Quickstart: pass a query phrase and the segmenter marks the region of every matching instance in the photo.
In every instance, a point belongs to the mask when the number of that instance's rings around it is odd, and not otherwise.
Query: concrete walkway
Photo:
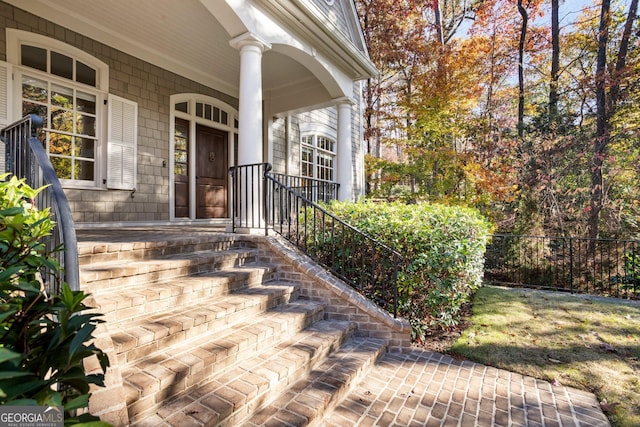
[[[363,382],[356,387],[325,421],[325,427],[360,426],[481,426],[610,426],[593,394],[568,387],[554,386],[547,382],[467,361],[459,361],[449,356],[416,348],[405,354],[387,353],[379,362]]]

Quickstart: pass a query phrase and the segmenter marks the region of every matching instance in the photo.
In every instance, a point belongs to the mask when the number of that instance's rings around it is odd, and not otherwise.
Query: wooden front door
[[[196,129],[196,218],[200,219],[219,218],[228,218],[228,133],[197,124]]]

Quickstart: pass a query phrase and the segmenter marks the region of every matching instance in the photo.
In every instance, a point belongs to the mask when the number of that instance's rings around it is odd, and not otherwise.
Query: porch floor
[[[80,246],[89,243],[106,243],[145,242],[154,242],[172,240],[174,239],[213,233],[225,233],[227,228],[223,225],[178,225],[174,226],[132,227],[108,228],[104,227],[84,228],[76,230],[77,239]]]
[[[594,394],[562,386],[555,386],[545,381],[466,361],[458,361],[446,355],[426,351],[419,348],[413,348],[403,354],[389,353],[382,357],[373,373],[351,392],[334,412],[325,417],[323,424],[328,427],[345,425],[412,426],[492,426],[610,426]],[[133,242],[157,242],[226,232],[224,226],[165,226],[159,227],[97,228],[76,230],[80,249],[84,245],[115,244]],[[305,419],[304,414],[290,414],[291,419]]]

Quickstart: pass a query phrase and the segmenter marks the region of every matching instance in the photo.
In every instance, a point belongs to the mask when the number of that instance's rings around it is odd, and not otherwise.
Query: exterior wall
[[[60,41],[89,53],[109,66],[109,93],[134,101],[138,104],[137,187],[135,192],[118,190],[65,188],[76,223],[141,222],[168,221],[170,213],[169,184],[170,96],[179,93],[196,93],[211,96],[237,109],[239,100],[230,96],[165,70],[10,5],[0,2],[0,60],[6,60],[6,28],[14,28],[38,34]],[[272,131],[274,171],[300,175],[300,122],[320,123],[337,130],[337,109],[332,107],[312,111],[287,118],[274,118]],[[353,142],[352,148],[354,199],[363,193],[361,120],[359,86],[356,82],[353,93],[356,104],[353,108],[352,121]]]
[[[136,192],[98,189],[65,189],[76,222],[169,221],[169,125],[170,113],[169,96],[178,93],[198,93],[214,97],[236,108],[239,104],[236,99],[143,61],[26,12],[0,2],[0,59],[6,60],[6,37],[5,28],[14,28],[39,34],[59,40],[93,55],[109,66],[109,93],[138,102],[138,171]],[[162,167],[165,160],[167,166]]]
[[[273,118],[272,139],[274,145],[273,154],[273,163],[274,171],[296,176],[300,175],[301,140],[300,123],[312,123],[325,125],[334,130],[337,137],[337,111],[334,106],[302,113],[289,117],[290,126],[287,130],[287,118]],[[362,124],[362,116],[360,106],[360,82],[355,82],[353,91],[355,103],[352,109],[352,148],[353,198],[357,199],[365,194]],[[289,154],[287,156],[287,137]]]
[[[348,37],[351,38],[351,35],[348,28],[348,24],[346,20],[346,11],[345,13],[343,2],[339,0],[335,0],[331,2],[326,0],[315,0],[314,2],[319,9],[323,11],[328,20],[334,24],[338,28]]]
[[[286,141],[288,133],[287,126],[287,118],[273,118],[272,127],[273,157],[272,163],[274,171],[280,173],[289,173],[287,165],[288,160],[287,151],[287,141]]]

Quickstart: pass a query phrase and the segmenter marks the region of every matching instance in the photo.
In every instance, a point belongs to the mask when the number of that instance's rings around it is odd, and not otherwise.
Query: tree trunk
[[[442,12],[440,6],[440,0],[433,0],[433,7],[435,18],[435,23],[437,34],[438,39],[440,46],[444,46],[445,42],[444,35],[444,30],[442,24]]]
[[[610,20],[610,0],[603,0],[600,19],[598,47],[598,56],[596,70],[596,132],[593,161],[591,176],[591,198],[587,230],[589,238],[597,238],[599,234],[599,223],[604,201],[604,182],[602,173],[606,152],[611,139],[610,132],[610,120],[615,113],[620,96],[620,80],[624,72],[633,25],[636,16],[638,5],[638,0],[632,0],[629,9],[622,37],[616,58],[615,68],[611,72],[609,96],[607,96],[606,48],[608,43]]]
[[[612,72],[611,81],[611,85],[609,101],[609,117],[613,116],[617,107],[617,103],[620,95],[620,81],[623,77],[629,47],[629,43],[633,29],[634,21],[636,17],[638,5],[638,0],[632,0],[628,12],[618,53],[616,60],[615,68]]]
[[[602,0],[598,39],[598,50],[595,79],[596,89],[596,132],[594,144],[594,152],[591,170],[591,197],[587,229],[588,237],[594,239],[599,237],[599,222],[604,198],[602,170],[605,152],[609,141],[609,129],[606,93],[606,58],[610,21],[610,0]]]
[[[559,0],[551,0],[552,7],[551,12],[552,55],[550,83],[549,98],[549,122],[552,133],[553,132],[557,131],[558,123],[558,103],[559,97],[558,92],[560,48],[560,43],[559,10]]]
[[[518,137],[521,138],[524,136],[524,104],[525,100],[524,93],[524,57],[528,20],[528,15],[527,11],[522,4],[522,0],[518,0],[518,10],[522,18],[522,22],[518,50],[519,55],[518,70],[518,118],[517,127]]]

